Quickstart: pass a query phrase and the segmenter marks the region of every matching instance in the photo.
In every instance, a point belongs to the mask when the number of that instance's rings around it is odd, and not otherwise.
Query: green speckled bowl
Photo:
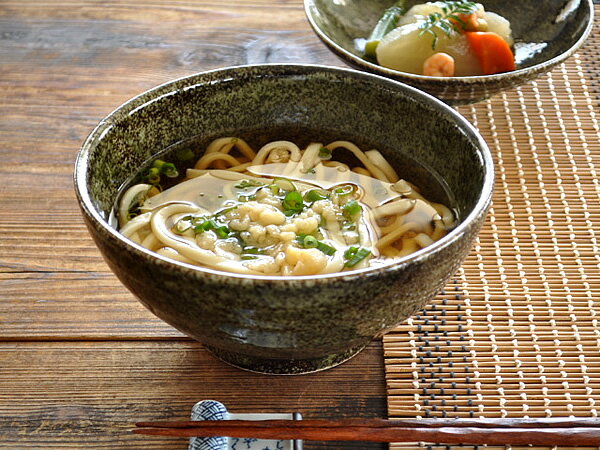
[[[493,164],[489,149],[473,127],[456,112],[438,100],[406,85],[358,71],[304,65],[268,65],[237,67],[203,73],[170,82],[142,94],[116,109],[98,125],[82,146],[75,167],[75,188],[87,227],[109,266],[124,284],[157,316],[204,344],[226,362],[251,370],[272,373],[299,373],[320,370],[341,363],[359,351],[375,337],[385,333],[424,306],[457,269],[470,248],[490,204],[493,182]],[[350,139],[360,145],[379,148],[407,179],[419,184],[433,176],[444,182],[455,197],[455,206],[460,212],[460,224],[444,238],[425,249],[380,268],[319,276],[288,278],[262,276],[248,277],[175,262],[142,248],[122,236],[109,224],[109,215],[120,187],[146,160],[172,144],[200,135],[205,142],[217,136],[238,135],[257,145],[276,139],[290,139],[304,145],[312,140]],[[434,198],[442,194],[430,185],[423,186],[425,194]]]
[[[384,10],[397,0],[304,0],[305,10],[308,20],[318,36],[336,55],[353,67],[403,82],[423,90],[453,105],[476,102],[529,81],[546,72],[572,55],[583,43],[592,29],[594,8],[592,0],[479,0],[487,10],[497,13],[510,20],[516,45],[517,70],[511,72],[484,76],[458,77],[431,77],[402,72],[383,67],[364,59],[356,44],[356,40],[368,37]],[[407,0],[408,7],[426,0]],[[533,49],[538,46],[530,44],[538,44],[544,48],[534,54]]]

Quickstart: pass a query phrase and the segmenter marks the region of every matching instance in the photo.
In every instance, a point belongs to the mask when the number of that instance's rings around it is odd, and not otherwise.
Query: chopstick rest
[[[250,436],[229,437],[225,436],[196,436],[190,438],[189,450],[227,450],[243,448],[245,450],[302,450],[302,440],[278,439],[261,439]],[[192,409],[191,417],[192,421],[214,421],[243,420],[247,421],[256,420],[278,419],[301,420],[301,415],[297,413],[281,414],[237,414],[229,413],[224,404],[214,400],[204,400],[195,404]]]
[[[224,420],[229,420],[229,414],[226,408],[222,403],[212,400],[205,400],[197,403],[192,407],[191,417],[192,421],[211,420],[209,421]],[[228,437],[224,436],[209,436],[207,437],[199,436],[190,438],[189,450],[223,450],[227,449],[228,441]]]

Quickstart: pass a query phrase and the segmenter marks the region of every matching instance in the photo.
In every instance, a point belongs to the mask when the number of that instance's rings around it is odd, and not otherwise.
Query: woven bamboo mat
[[[389,417],[515,417],[598,416],[600,412],[600,180],[600,66],[600,35],[595,32],[581,51],[547,76],[487,101],[458,109],[482,132],[494,155],[496,167],[496,191],[488,219],[464,265],[430,306],[384,337]],[[438,446],[416,444],[391,444],[392,449]],[[600,7],[596,5],[596,17],[600,16]]]

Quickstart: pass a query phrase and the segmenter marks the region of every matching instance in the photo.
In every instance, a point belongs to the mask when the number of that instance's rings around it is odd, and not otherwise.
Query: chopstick
[[[237,420],[164,422],[139,422],[133,432],[138,434],[185,437],[196,437],[225,436],[243,438],[285,439],[296,439],[326,441],[414,442],[428,442],[454,444],[525,445],[529,444],[540,445],[600,446],[600,418],[548,418],[542,419],[411,419],[388,420],[383,419],[307,420],[265,420],[259,421]]]

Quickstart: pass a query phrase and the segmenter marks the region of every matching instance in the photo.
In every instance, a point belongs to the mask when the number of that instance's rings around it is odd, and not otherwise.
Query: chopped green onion
[[[325,254],[329,256],[333,255],[336,251],[335,248],[317,240],[314,236],[302,233],[297,236],[296,240],[302,248],[315,248],[319,250]]]
[[[247,246],[242,249],[242,253],[241,258],[243,260],[258,259],[258,255],[265,255],[267,250],[266,248],[260,248],[251,246]]]
[[[187,148],[185,149],[181,149],[176,152],[176,155],[179,160],[184,161],[188,161],[194,158],[195,155],[192,149]]]
[[[170,163],[165,163],[160,169],[161,173],[165,175],[170,178],[175,178],[180,174],[174,164]]]
[[[241,195],[237,197],[240,202],[246,202],[256,200],[256,195],[251,195],[245,196],[246,195]]]
[[[254,260],[258,259],[258,256],[252,255],[241,255],[241,260]]]
[[[224,239],[228,237],[230,232],[230,229],[226,226],[221,226],[214,229],[214,230],[218,237],[222,239]]]
[[[317,246],[316,248],[328,256],[332,256],[336,251],[337,250],[333,247],[328,245],[320,241],[319,241]]]
[[[285,178],[275,178],[273,182],[276,185],[282,189],[286,191],[296,191],[296,186],[289,180]]]
[[[325,147],[321,147],[319,150],[319,158],[323,160],[327,160],[331,159],[332,155],[332,151],[329,149]]]
[[[218,237],[222,239],[230,237],[231,231],[226,225],[222,225],[218,223],[212,218],[200,217],[192,218],[192,222],[194,230],[197,234],[212,230]]]
[[[346,222],[342,225],[342,229],[348,231],[355,231],[356,229],[356,225],[352,222]]]
[[[280,191],[280,187],[279,186],[275,184],[271,184],[270,186],[269,184],[269,188],[274,196],[276,196],[278,195]]]
[[[216,217],[217,217],[225,214],[238,208],[238,206],[231,206],[218,211],[213,215]]]
[[[160,172],[158,168],[153,167],[149,169],[147,174],[145,178],[146,178],[147,182],[151,184],[156,184],[160,182]]]
[[[351,184],[347,184],[337,188],[332,191],[339,196],[344,196],[349,195],[355,192],[355,186]]]
[[[254,247],[246,247],[242,249],[242,254],[265,255],[265,249]]]
[[[302,196],[299,192],[295,191],[291,191],[286,194],[283,200],[282,205],[285,214],[289,213],[290,215],[296,213],[301,212],[304,208],[304,204]]]
[[[323,191],[315,189],[314,189],[307,191],[304,195],[304,199],[308,202],[314,202],[320,200],[328,199],[328,195]]]
[[[304,248],[317,248],[318,244],[318,240],[313,236],[309,235],[305,235],[302,241],[302,244]]]
[[[252,180],[244,179],[239,184],[235,185],[235,188],[242,189],[244,189],[250,187],[257,187],[262,186],[265,184],[261,182],[256,180]]]
[[[361,212],[362,211],[362,207],[356,200],[352,199],[345,204],[343,208],[343,216],[350,220],[354,220]]]
[[[130,220],[139,215],[140,215],[141,211],[140,209],[142,205],[146,199],[148,194],[152,188],[145,192],[140,192],[134,196],[128,207],[128,212],[127,216],[128,220]]]
[[[321,215],[320,214],[319,226],[320,228],[327,229],[327,220]]]
[[[353,267],[355,266],[371,254],[371,252],[368,248],[356,247],[350,247],[344,254],[345,262],[345,267]]]
[[[197,233],[200,233],[218,228],[218,226],[216,222],[212,219],[208,219],[198,224],[195,224],[194,229]]]
[[[153,162],[153,168],[157,168],[160,173],[165,175],[170,178],[176,178],[179,174],[174,164],[163,161],[163,160],[158,159]]]

